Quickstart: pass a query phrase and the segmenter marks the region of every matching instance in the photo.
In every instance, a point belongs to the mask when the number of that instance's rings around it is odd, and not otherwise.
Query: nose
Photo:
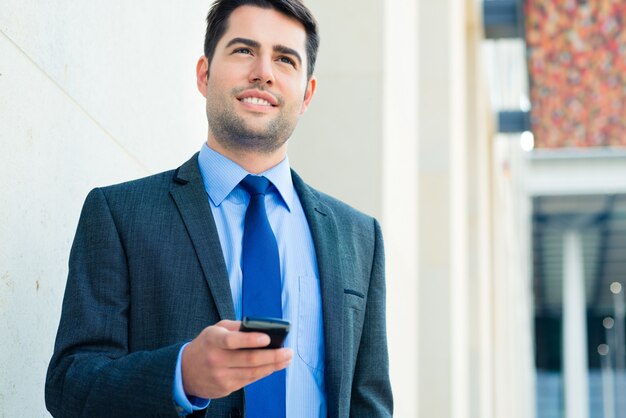
[[[254,62],[250,72],[249,80],[251,83],[255,83],[272,85],[274,82],[274,77],[271,58],[267,57],[258,57]]]

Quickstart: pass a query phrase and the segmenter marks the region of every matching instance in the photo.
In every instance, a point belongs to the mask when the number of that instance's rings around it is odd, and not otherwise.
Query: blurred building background
[[[624,305],[626,229],[625,73],[624,4],[613,0],[437,0],[307,0],[320,23],[322,40],[317,69],[318,93],[290,143],[290,162],[310,183],[379,218],[384,228],[387,258],[389,346],[397,417],[431,418],[624,418]],[[211,0],[68,1],[2,0],[0,18],[0,169],[2,177],[0,215],[0,416],[48,417],[43,400],[43,383],[56,332],[67,271],[67,258],[83,200],[90,189],[176,167],[198,149],[206,137],[204,103],[195,86],[195,62],[202,53],[204,19]]]
[[[533,293],[536,418],[626,418],[626,378],[624,368],[624,289],[626,270],[626,103],[626,2],[610,0],[535,0],[517,1],[493,0],[484,2],[486,34],[485,48],[492,72],[490,85],[494,108],[498,113],[499,131],[504,140],[519,142],[524,152],[521,163],[525,199],[529,203],[531,262]]]

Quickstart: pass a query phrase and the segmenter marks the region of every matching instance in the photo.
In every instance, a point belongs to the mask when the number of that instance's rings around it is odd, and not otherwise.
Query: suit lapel
[[[325,366],[325,376],[328,401],[328,413],[330,417],[338,416],[339,397],[341,382],[343,335],[343,293],[341,259],[338,245],[339,241],[336,220],[332,210],[319,199],[318,193],[305,184],[296,173],[292,171],[293,182],[304,210],[305,215],[311,231],[317,258],[322,297],[326,361]]]
[[[173,182],[170,193],[176,204],[191,239],[221,319],[235,319],[234,307],[226,268],[218,234],[208,199],[199,170],[196,153],[193,157],[180,167],[174,174]]]

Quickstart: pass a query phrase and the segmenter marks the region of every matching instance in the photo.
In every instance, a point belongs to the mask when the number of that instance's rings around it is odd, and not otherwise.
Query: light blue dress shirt
[[[327,410],[324,377],[325,360],[321,294],[315,250],[311,234],[301,203],[293,185],[288,159],[286,157],[281,163],[261,174],[270,180],[274,186],[266,196],[266,208],[269,221],[277,241],[281,268],[283,317],[291,322],[291,329],[284,345],[294,350],[294,357],[286,371],[286,417],[326,417]],[[242,267],[241,260],[244,219],[250,196],[238,185],[249,173],[229,159],[214,151],[204,144],[199,154],[198,163],[216,225],[229,277],[236,318],[242,320]],[[208,401],[192,397],[188,400],[183,391],[180,360],[182,352],[181,348],[177,366],[174,393],[175,400],[185,413],[190,413],[194,410],[206,408]]]

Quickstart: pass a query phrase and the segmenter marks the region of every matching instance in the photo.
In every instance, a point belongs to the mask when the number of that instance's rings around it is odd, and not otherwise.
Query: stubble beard
[[[206,112],[210,131],[217,142],[224,147],[231,150],[269,154],[274,152],[284,145],[294,131],[297,121],[297,117],[292,119],[285,115],[284,102],[279,96],[278,101],[281,110],[277,116],[267,122],[265,127],[254,129],[247,124],[245,119],[236,114],[231,97],[235,97],[246,88],[232,90],[230,96],[219,98],[207,96]]]

